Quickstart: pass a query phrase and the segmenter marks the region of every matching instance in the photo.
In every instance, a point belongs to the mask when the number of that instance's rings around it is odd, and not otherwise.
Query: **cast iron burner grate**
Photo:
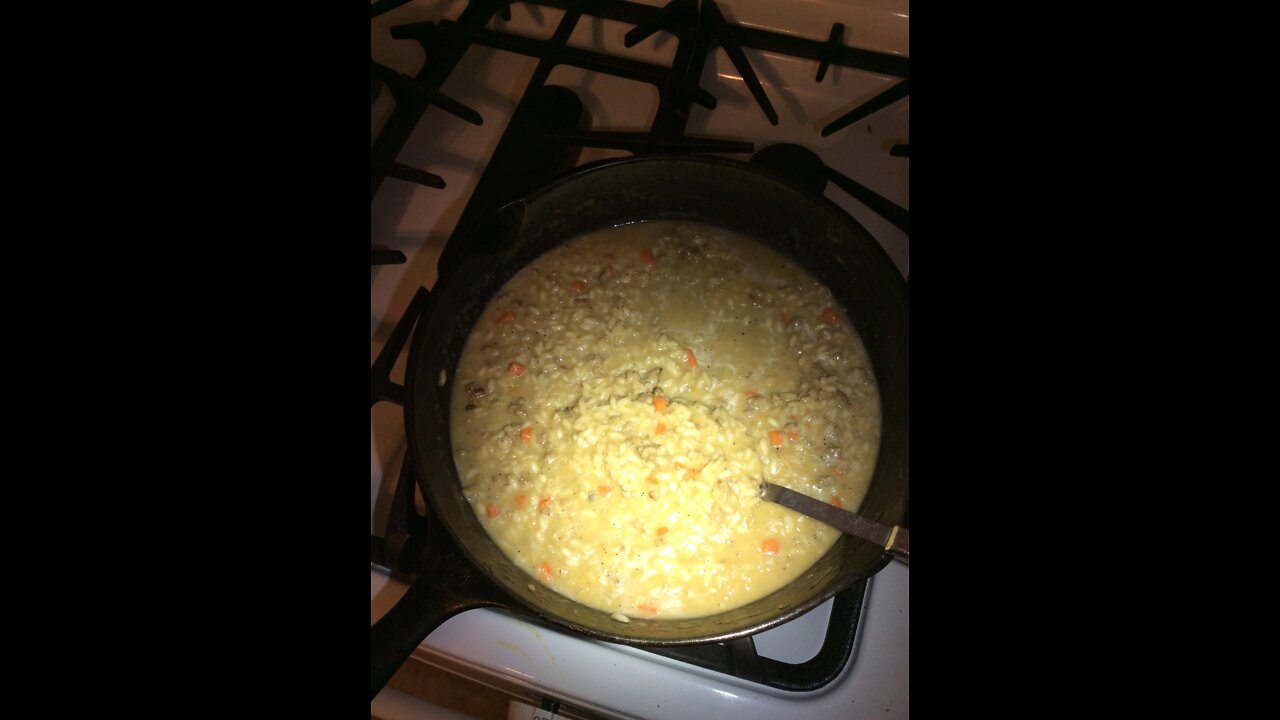
[[[395,108],[371,148],[371,199],[387,177],[440,189],[445,181],[431,172],[398,164],[395,159],[429,106],[435,105],[453,116],[443,122],[484,122],[478,113],[439,92],[467,48],[475,44],[539,58],[539,64],[440,257],[437,277],[448,277],[468,251],[468,241],[477,223],[499,206],[523,196],[576,166],[582,147],[628,150],[638,155],[657,153],[751,153],[755,145],[737,140],[686,136],[685,131],[693,103],[714,110],[715,94],[698,85],[709,52],[722,46],[766,118],[776,126],[778,116],[742,49],[746,47],[819,61],[816,83],[822,81],[831,63],[904,79],[821,129],[825,137],[909,95],[907,58],[848,47],[843,42],[845,27],[837,22],[824,42],[729,23],[713,0],[674,0],[662,8],[618,0],[538,0],[532,4],[565,10],[553,35],[544,41],[485,27],[498,12],[509,21],[509,1],[472,0],[454,21],[414,23],[392,27],[392,38],[418,40],[427,55],[423,69],[413,78],[371,62],[372,97],[385,88],[394,95]],[[811,692],[839,677],[853,651],[867,584],[865,580],[836,595],[824,643],[816,657],[794,665],[758,655],[751,638],[716,644],[647,650],[654,653],[783,690]],[[553,68],[563,64],[655,85],[660,105],[648,133],[591,128],[580,98],[567,88],[545,84]],[[805,147],[788,144],[768,146],[750,161],[820,194],[830,181],[909,234],[909,212],[831,168]],[[415,495],[421,492],[407,460],[393,496],[386,538],[371,537],[371,561],[400,575],[412,572],[425,545],[431,518],[417,513]],[[676,56],[668,67],[569,46],[568,39],[584,15],[633,24],[624,41],[628,48],[661,30],[677,38]],[[371,369],[371,405],[384,400],[404,405],[404,388],[390,380],[391,368],[402,353],[412,328],[430,304],[430,292],[420,288]],[[405,259],[398,251],[371,248],[372,264],[403,263]],[[403,5],[408,0],[380,0],[371,6],[374,17]],[[909,145],[895,145],[887,152],[894,157],[909,158]]]
[[[713,0],[673,0],[662,8],[619,0],[538,0],[528,3],[565,10],[552,37],[542,40],[485,27],[498,13],[510,20],[509,1],[472,0],[454,21],[412,23],[392,27],[392,38],[417,40],[427,56],[423,68],[414,79],[371,61],[373,96],[384,86],[394,94],[395,108],[371,148],[371,200],[387,177],[441,189],[445,181],[431,172],[398,164],[395,159],[429,106],[435,105],[455,117],[444,122],[484,122],[478,112],[441,93],[440,88],[472,44],[535,57],[540,61],[493,157],[517,156],[510,161],[525,174],[498,174],[491,159],[438,263],[441,277],[454,267],[479,216],[542,185],[574,165],[582,147],[628,150],[639,155],[659,152],[742,153],[754,151],[753,144],[736,140],[685,136],[692,103],[714,110],[715,94],[698,85],[709,52],[722,46],[764,115],[775,126],[779,118],[742,48],[746,47],[819,61],[815,82],[822,82],[832,63],[904,79],[821,129],[824,137],[909,96],[909,60],[898,56],[849,47],[843,43],[844,25],[836,22],[825,42],[729,23]],[[648,133],[589,129],[579,100],[545,84],[552,70],[561,64],[655,85],[660,105]],[[662,30],[677,38],[677,51],[669,67],[570,46],[567,42],[583,15],[633,24],[623,43],[629,48]],[[909,211],[833,169],[822,166],[827,179],[909,234]],[[404,263],[404,256],[378,248],[372,253],[372,264]],[[405,0],[381,0],[371,6],[373,18],[403,5]],[[909,158],[909,146],[899,144],[888,150],[891,157]]]

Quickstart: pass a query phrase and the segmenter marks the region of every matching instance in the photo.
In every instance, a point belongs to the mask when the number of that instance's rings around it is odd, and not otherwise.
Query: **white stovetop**
[[[854,659],[841,677],[816,693],[785,693],[629,648],[550,631],[494,610],[473,610],[451,619],[430,635],[417,652],[421,659],[495,686],[513,685],[605,715],[618,717],[728,719],[788,717],[896,718],[909,716],[909,569],[894,562],[871,581]],[[371,244],[402,250],[408,262],[371,269],[371,363],[419,286],[434,286],[436,261],[537,62],[536,59],[474,47],[464,57],[441,90],[478,111],[486,121],[477,128],[431,107],[396,160],[434,172],[447,181],[442,191],[387,179],[371,205]],[[823,139],[819,129],[898,80],[833,65],[822,84],[813,81],[818,63],[745,50],[780,116],[779,126],[769,125],[722,49],[709,56],[700,85],[718,98],[714,112],[693,106],[687,134],[750,140],[760,149],[775,142],[793,142],[814,150],[831,166],[909,210],[908,160],[888,156],[889,145],[909,142],[909,98]],[[824,41],[833,21],[846,24],[845,43],[858,47],[908,56],[909,9],[906,0],[797,1],[725,0],[719,3],[729,20]],[[650,87],[561,66],[552,72],[549,83],[573,87],[583,100],[595,129],[644,130],[652,117],[658,93]],[[402,409],[382,402],[371,412],[371,531],[381,535],[393,483],[406,450]],[[417,42],[389,39],[391,25],[458,17],[465,2],[418,0],[372,20],[372,58],[413,76],[421,69],[425,57]],[[662,32],[627,50],[620,39],[630,26],[608,20],[580,21],[570,43],[664,64],[673,57],[676,43]],[[763,654],[792,663],[812,657],[830,611],[829,602],[800,620],[755,638]],[[836,187],[825,192],[873,234],[905,275],[909,268],[909,237]],[[517,3],[512,6],[513,21],[493,25],[529,36],[548,37],[563,11]],[[378,618],[403,591],[404,586],[371,569],[371,620]],[[385,90],[370,109],[374,137],[393,105]],[[580,163],[627,153],[587,149]],[[403,381],[403,356],[392,377]]]
[[[519,619],[504,612],[485,609],[471,610],[447,621],[423,642],[415,656],[450,671],[505,689],[511,685],[608,717],[684,720],[689,718],[745,720],[787,718],[909,718],[909,569],[895,561],[873,578],[859,629],[859,642],[843,675],[815,693],[793,693],[753,684],[725,675],[632,648],[561,633]],[[404,590],[385,588],[387,577],[371,571],[371,593],[385,604]],[[787,661],[785,648],[768,648],[767,632],[754,638],[762,654]],[[798,621],[831,612],[829,602]],[[807,650],[791,660],[802,661],[813,655]]]

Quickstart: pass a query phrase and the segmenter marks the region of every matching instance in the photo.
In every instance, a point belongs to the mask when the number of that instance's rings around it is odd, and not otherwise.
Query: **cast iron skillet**
[[[603,640],[653,646],[719,642],[758,633],[807,612],[846,587],[882,569],[890,560],[882,548],[846,535],[806,573],[782,589],[739,609],[708,617],[682,620],[633,619],[628,624],[550,591],[508,560],[491,540],[462,495],[451,451],[449,420],[453,373],[469,331],[493,294],[518,271],[553,246],[586,232],[630,222],[660,219],[688,219],[726,227],[763,241],[797,261],[832,290],[867,345],[882,398],[882,437],[876,468],[860,513],[885,524],[901,523],[908,494],[908,301],[904,279],[876,241],[838,206],[766,171],[737,161],[691,156],[652,156],[604,162],[577,170],[532,195],[502,208],[476,230],[467,259],[432,291],[432,303],[418,323],[408,358],[405,412],[410,458],[420,470],[418,481],[433,513],[428,543],[410,591],[371,629],[371,699],[431,631],[457,612],[474,607],[497,606],[537,615],[557,625]]]

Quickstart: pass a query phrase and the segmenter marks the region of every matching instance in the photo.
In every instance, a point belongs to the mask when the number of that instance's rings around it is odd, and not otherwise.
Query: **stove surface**
[[[685,718],[813,717],[905,717],[909,715],[909,569],[894,562],[869,581],[853,657],[840,677],[816,691],[791,694],[640,650],[570,635],[499,610],[472,610],[452,618],[433,632],[414,654],[419,659],[513,693],[533,698],[551,698],[605,717]],[[432,287],[437,279],[437,262],[539,61],[516,53],[471,46],[439,90],[479,113],[484,122],[475,126],[432,105],[413,129],[394,161],[440,176],[444,189],[387,178],[371,201],[371,245],[403,253],[405,262],[371,268],[371,361],[376,358],[419,287]],[[909,144],[909,98],[902,99],[825,136],[822,129],[900,82],[901,78],[832,64],[821,83],[815,81],[818,62],[749,48],[743,49],[779,118],[772,126],[723,47],[710,51],[698,85],[717,99],[714,111],[695,104],[689,114],[686,135],[751,141],[757,151],[774,143],[794,143],[815,151],[831,170],[905,211],[909,210],[908,158],[890,150]],[[846,46],[908,57],[909,3],[898,0],[768,2],[727,0],[718,4],[728,20],[743,27],[767,29],[822,42],[839,22]],[[583,102],[593,130],[645,131],[656,115],[660,97],[653,86],[561,65],[552,70],[546,84],[571,87]],[[392,27],[458,18],[468,3],[414,1],[372,19],[371,52],[374,62],[413,77],[423,69],[427,55],[417,41],[392,38]],[[401,407],[381,402],[371,411],[371,533],[383,535],[394,486],[407,448]],[[633,24],[584,16],[569,39],[570,47],[590,48],[658,64],[670,64],[677,50],[674,38],[662,31],[627,49],[622,40]],[[804,617],[755,637],[760,654],[793,664],[811,658],[821,644],[833,603],[829,601]],[[824,191],[879,241],[905,276],[909,270],[908,231],[832,182]],[[537,38],[550,38],[565,10],[549,5],[512,3],[510,22],[496,16],[485,27]],[[376,620],[404,590],[404,585],[371,568],[371,620]],[[387,127],[395,101],[386,87],[371,102],[371,141]],[[630,152],[586,147],[577,164]],[[405,359],[402,355],[391,376],[402,383]],[[725,154],[745,161],[749,154]]]

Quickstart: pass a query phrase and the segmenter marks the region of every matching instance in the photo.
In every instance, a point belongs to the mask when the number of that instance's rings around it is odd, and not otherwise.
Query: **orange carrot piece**
[[[799,437],[798,432],[793,431],[789,431],[787,434],[789,440],[793,441],[797,441]]]
[[[656,534],[660,537],[666,535],[669,530],[667,527],[664,526],[657,529]]]
[[[839,317],[832,308],[825,308],[821,316],[822,321],[828,324],[835,324],[839,321]]]
[[[665,433],[668,427],[662,422],[656,424],[655,432],[657,435],[661,435]]]
[[[829,500],[830,504],[838,508],[844,508],[841,499],[836,495],[832,495]]]
[[[695,369],[698,367],[698,363],[693,351],[688,348],[685,349],[686,355],[686,362],[690,368]]]
[[[607,495],[611,493],[611,486],[605,485],[600,485],[597,489],[599,493],[603,495]]]
[[[780,549],[780,545],[777,539],[771,538],[767,538],[762,542],[761,551],[767,555],[774,555],[778,553]]]
[[[669,403],[666,397],[662,396],[655,396],[653,399],[653,404],[657,412],[663,412],[668,407]]]
[[[496,504],[492,503],[489,503],[486,508],[487,517],[491,519],[498,517],[500,515],[500,511]]]
[[[538,504],[538,509],[544,511],[549,509],[553,501],[551,497],[547,496],[541,499]]]
[[[515,319],[515,314],[510,310],[505,310],[496,320],[496,324],[500,325],[508,321]]]
[[[769,434],[770,444],[776,448],[780,448],[783,443],[783,433],[780,431],[770,431]]]
[[[515,501],[517,506],[522,507],[526,506],[528,501],[528,497],[522,494],[516,496]]]
[[[753,390],[746,390],[745,395],[748,399],[756,397],[760,394]]]
[[[533,436],[533,431],[531,427],[525,427],[521,429],[519,436],[522,442],[527,444],[532,442]]]
[[[655,475],[651,474],[647,477],[647,481],[652,484],[659,484],[659,480],[657,479]]]
[[[585,291],[586,287],[587,287],[585,282],[581,280],[574,280],[572,283],[572,289],[575,294],[579,294]]]
[[[654,266],[656,263],[656,258],[651,249],[645,248],[640,255],[643,263],[648,266]]]
[[[519,377],[523,375],[526,369],[524,365],[518,362],[513,362],[508,365],[507,372],[511,377]]]
[[[547,561],[543,561],[539,567],[539,571],[545,581],[550,581],[553,577],[553,570],[551,566]]]
[[[642,603],[637,606],[641,611],[650,614],[657,614],[658,609],[655,605],[647,603]]]

